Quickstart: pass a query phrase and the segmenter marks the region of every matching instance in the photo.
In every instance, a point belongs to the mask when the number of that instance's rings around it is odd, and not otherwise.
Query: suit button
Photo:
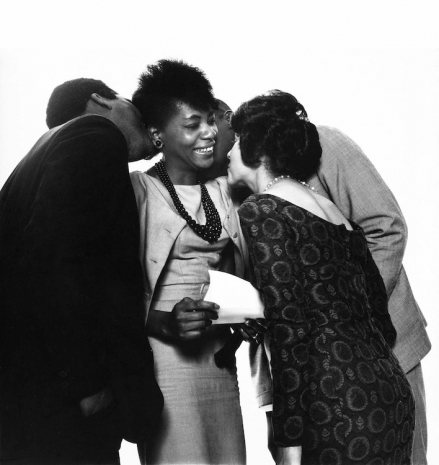
[[[237,238],[238,234],[236,232],[233,234],[233,238]]]
[[[61,387],[63,388],[67,388],[69,385],[70,384],[66,381],[64,381],[61,383]]]
[[[65,378],[67,377],[67,373],[65,371],[61,371],[58,373],[61,378]]]

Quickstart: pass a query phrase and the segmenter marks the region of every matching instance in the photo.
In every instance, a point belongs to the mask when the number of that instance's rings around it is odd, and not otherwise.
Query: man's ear
[[[227,122],[228,125],[231,129],[231,119],[233,115],[233,111],[231,110],[226,110],[224,113],[224,117]]]
[[[105,98],[101,96],[97,93],[92,93],[94,94],[91,94],[90,98],[92,101],[94,103],[98,105],[107,109],[107,110],[111,110],[112,109],[111,100]]]

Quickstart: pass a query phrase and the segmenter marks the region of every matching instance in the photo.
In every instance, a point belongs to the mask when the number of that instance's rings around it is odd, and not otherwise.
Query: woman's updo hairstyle
[[[213,94],[212,87],[203,71],[180,60],[163,59],[154,64],[147,66],[147,70],[140,75],[138,87],[132,98],[133,103],[141,112],[143,121],[147,127],[152,125],[162,129],[176,110],[179,104],[184,103],[199,111],[209,111],[218,107]]]
[[[293,95],[279,90],[274,90],[256,97],[242,104],[234,114],[232,118],[232,126],[234,130],[240,137],[240,147],[243,163],[249,166],[260,166],[263,156],[266,168],[275,176],[288,175],[297,180],[305,180],[317,170],[322,152],[316,127],[308,119],[305,109]]]

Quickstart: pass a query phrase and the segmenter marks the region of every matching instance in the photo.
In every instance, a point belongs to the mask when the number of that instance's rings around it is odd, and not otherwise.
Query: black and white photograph
[[[423,465],[439,463],[438,370],[439,202],[436,177],[439,173],[439,8],[435,1],[320,0],[202,1],[2,0],[0,12],[0,464],[11,465]]]

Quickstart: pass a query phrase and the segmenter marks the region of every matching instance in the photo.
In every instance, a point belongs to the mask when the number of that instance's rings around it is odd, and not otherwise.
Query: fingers
[[[246,320],[245,324],[247,333],[251,336],[252,340],[249,342],[254,342],[259,345],[263,339],[263,335],[267,330],[268,325],[266,320],[262,318],[255,319],[250,319]]]
[[[215,303],[187,298],[185,298],[175,305],[171,313],[171,323],[174,335],[179,339],[185,340],[198,338],[202,336],[208,327],[212,324],[212,320],[218,319],[218,312],[219,306]]]
[[[186,298],[181,301],[175,306],[173,311],[177,320],[192,321],[214,320],[218,319],[218,315],[217,311],[219,307],[217,304],[210,302],[199,300],[195,300],[188,298]]]
[[[258,325],[259,328],[263,328],[264,332],[268,329],[268,323],[266,319],[264,318],[259,318],[255,320],[247,320],[250,321],[256,321]]]
[[[257,334],[247,328],[244,328],[244,326],[240,326],[238,329],[238,330],[241,334],[243,338],[246,342],[250,342],[253,340],[253,336]]]
[[[262,340],[262,335],[251,328],[246,324],[242,324],[238,325],[234,325],[234,329],[235,331],[239,331],[243,338],[246,342],[254,342],[258,344],[260,344]]]
[[[218,318],[218,314],[216,310],[207,309],[205,310],[198,310],[192,309],[194,310],[185,311],[179,314],[180,319],[184,319],[186,321],[212,320],[217,320]]]
[[[267,328],[267,323],[265,319],[255,319],[257,320],[252,319],[248,319],[245,321],[245,325],[253,331],[260,334],[264,334],[266,332]]]
[[[210,319],[204,319],[202,320],[196,320],[192,321],[182,320],[176,322],[179,332],[183,332],[198,331],[203,330],[210,326],[211,326],[212,322]]]
[[[199,313],[207,312],[213,315],[213,314],[217,316],[217,311],[220,307],[215,303],[202,300],[195,300],[186,297],[181,301],[175,305],[174,310],[177,312],[201,312]]]
[[[208,327],[212,324],[211,320],[203,320],[205,321],[186,322],[182,322],[175,324],[173,333],[175,337],[180,340],[189,340],[198,338],[202,337],[205,333]]]

